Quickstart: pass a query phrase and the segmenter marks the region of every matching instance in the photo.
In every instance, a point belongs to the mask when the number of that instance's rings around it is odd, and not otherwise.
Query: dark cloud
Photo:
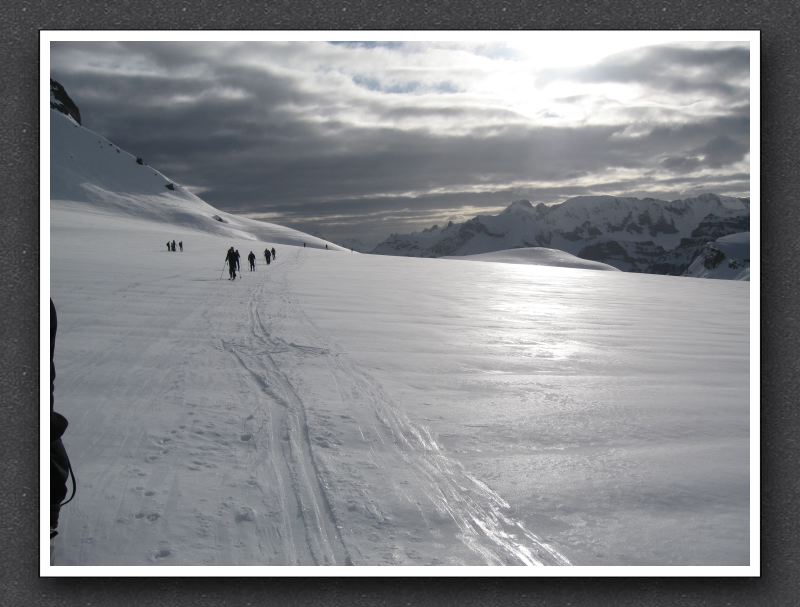
[[[460,85],[435,77],[428,84],[388,90],[378,76],[372,85],[324,64],[324,52],[355,53],[363,59],[373,52],[396,52],[392,45],[262,43],[56,43],[52,53],[52,76],[63,84],[81,109],[85,124],[184,184],[203,189],[201,196],[216,207],[236,212],[267,213],[294,227],[336,236],[373,240],[409,227],[420,228],[464,206],[494,209],[520,197],[548,203],[577,194],[686,191],[712,186],[720,193],[747,193],[746,178],[735,165],[749,153],[749,105],[742,79],[747,77],[749,55],[746,48],[654,47],[613,56],[590,68],[548,74],[546,78],[593,82],[632,82],[678,95],[688,92],[687,107],[697,95],[714,95],[725,102],[714,111],[695,112],[682,106],[640,105],[616,109],[628,118],[606,123],[544,125],[506,107],[452,94]],[[592,95],[561,96],[559,103],[586,103]],[[443,93],[431,92],[439,82]]]
[[[704,158],[704,164],[710,167],[717,168],[722,167],[742,159],[749,153],[749,142],[743,137],[735,139],[727,135],[718,135],[696,150],[695,152]]]
[[[661,161],[661,166],[673,172],[691,172],[697,170],[702,166],[702,162],[698,157],[692,156],[668,156]]]
[[[613,55],[591,66],[572,70],[548,71],[542,81],[565,80],[575,80],[584,82],[637,84],[658,90],[679,94],[709,94],[725,99],[746,100],[749,94],[749,49],[739,46],[728,46],[721,48],[713,48],[682,45],[678,46],[655,46]]]

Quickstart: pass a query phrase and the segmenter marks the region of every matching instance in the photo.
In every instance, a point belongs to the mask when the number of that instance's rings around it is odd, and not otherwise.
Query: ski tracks
[[[325,548],[343,544],[337,528],[347,527],[345,542],[355,556],[373,557],[376,546],[384,546],[382,562],[389,564],[432,564],[454,562],[461,564],[477,561],[491,565],[570,565],[568,560],[514,517],[510,504],[443,451],[425,427],[412,423],[385,393],[379,382],[354,364],[346,354],[324,338],[324,334],[305,313],[288,288],[287,267],[273,275],[282,280],[271,289],[271,312],[265,324],[260,311],[262,291],[255,292],[251,305],[252,334],[272,369],[264,371],[270,388],[264,388],[285,406],[287,423],[295,437],[293,474],[302,478],[295,481],[303,500],[316,508],[310,520],[323,537],[315,551],[332,556]],[[304,400],[315,406],[314,443],[325,453],[326,469],[321,477],[312,452]],[[322,486],[323,475],[341,507],[342,520],[339,524]],[[323,393],[336,394],[340,414],[324,413]],[[335,430],[350,420],[358,431],[343,441],[337,441]],[[281,319],[292,319],[292,341],[279,338]],[[447,534],[452,532],[469,551],[459,556]],[[328,380],[323,388],[304,376],[311,373]],[[360,459],[352,453],[366,449],[370,456]],[[299,250],[288,265],[297,266],[301,258]],[[358,516],[366,518],[369,524],[358,523]],[[325,427],[335,414],[336,423]],[[343,407],[353,415],[341,415]]]
[[[258,483],[266,488],[265,492],[277,497],[280,518],[267,539],[273,541],[278,537],[289,564],[342,565],[353,563],[342,541],[312,454],[303,404],[287,377],[282,373],[272,356],[274,345],[265,334],[260,319],[259,306],[264,305],[264,289],[268,283],[263,281],[253,291],[248,307],[249,335],[240,342],[221,340],[223,349],[231,353],[245,374],[255,393],[259,394],[261,422],[254,432],[244,432],[241,439],[266,446],[267,452],[255,451],[257,459],[249,463],[255,469],[267,467],[271,470]],[[253,413],[247,421],[257,422]]]

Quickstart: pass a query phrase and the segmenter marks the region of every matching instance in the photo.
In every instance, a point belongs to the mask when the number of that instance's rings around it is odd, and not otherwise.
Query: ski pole
[[[225,262],[224,261],[223,266],[220,276],[218,280],[221,280],[222,276],[224,272],[225,266],[227,262]]]

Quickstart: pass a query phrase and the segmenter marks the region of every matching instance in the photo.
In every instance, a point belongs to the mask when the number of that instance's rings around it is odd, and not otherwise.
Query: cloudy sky
[[[218,208],[288,225],[341,242],[352,237],[372,246],[392,232],[406,232],[501,209],[518,198],[551,204],[579,194],[651,195],[671,199],[707,191],[749,197],[749,50],[747,42],[648,42],[611,33],[584,37],[543,38],[532,32],[503,41],[409,42],[54,42],[51,47],[51,76],[63,84],[80,109],[84,123],[185,186]]]

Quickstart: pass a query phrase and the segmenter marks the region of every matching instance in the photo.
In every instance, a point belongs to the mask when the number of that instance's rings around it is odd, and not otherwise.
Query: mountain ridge
[[[516,248],[543,247],[561,250],[581,258],[611,265],[623,271],[683,275],[708,242],[729,234],[749,231],[750,199],[722,196],[712,193],[705,193],[695,197],[668,201],[659,199],[609,196],[577,196],[556,205],[533,204],[528,200],[516,200],[497,215],[479,215],[460,223],[449,222],[445,227],[436,226],[409,234],[393,234],[373,249],[371,253],[425,257],[463,256]]]

